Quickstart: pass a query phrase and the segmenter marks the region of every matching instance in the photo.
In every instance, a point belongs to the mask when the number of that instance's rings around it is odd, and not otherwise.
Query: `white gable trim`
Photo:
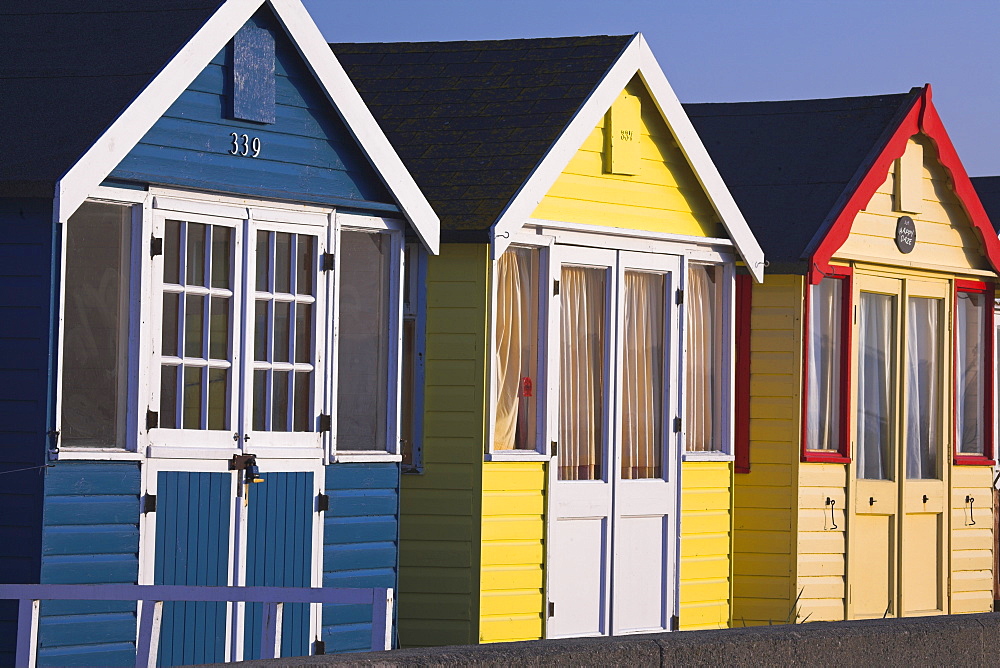
[[[227,0],[206,22],[189,41],[56,184],[54,214],[55,222],[65,222],[127,155],[212,59],[265,2],[269,3],[361,148],[430,252],[437,254],[439,245],[439,220],[407,171],[299,0]]]
[[[510,235],[521,229],[603,115],[635,74],[639,74],[716,212],[755,279],[759,282],[763,280],[764,262],[763,252],[662,71],[641,34],[637,34],[576,114],[563,132],[493,225],[491,235],[494,260],[506,249],[510,242]]]

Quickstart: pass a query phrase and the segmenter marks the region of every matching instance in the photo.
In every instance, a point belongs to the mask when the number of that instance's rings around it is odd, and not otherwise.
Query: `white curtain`
[[[717,374],[715,345],[716,293],[715,268],[703,265],[689,265],[686,303],[687,307],[686,396],[686,450],[691,451],[711,451],[715,449],[713,420],[715,412]]]
[[[890,439],[891,361],[893,353],[893,317],[896,298],[890,295],[861,292],[860,304],[857,414],[858,430],[857,459],[857,476],[863,479],[891,479]]]
[[[937,466],[942,435],[940,414],[941,408],[941,367],[939,329],[940,325],[941,300],[914,297],[908,299],[906,425],[907,442],[906,449],[906,476],[910,479],[933,479],[938,477]]]
[[[982,412],[984,408],[984,384],[985,375],[982,371],[984,358],[985,298],[982,294],[959,292],[956,306],[956,359],[957,389],[955,418],[959,454],[984,454],[984,440]]]
[[[810,287],[810,297],[807,383],[807,450],[837,450],[840,442],[839,421],[840,400],[839,363],[846,351],[841,350],[841,314],[843,281],[839,279],[824,278],[819,284]]]
[[[497,319],[494,367],[496,371],[496,415],[493,450],[534,449],[533,403],[535,394],[533,371],[537,333],[532,309],[536,307],[533,292],[534,256],[538,251],[522,248],[511,248],[503,253],[498,261]],[[526,387],[525,378],[531,388]]]
[[[602,436],[604,393],[605,328],[605,270],[563,266],[561,278],[560,419],[560,446],[558,450],[558,479],[563,480],[594,480],[602,478],[603,445]]]
[[[622,437],[622,459],[621,478],[626,479],[661,478],[661,450],[663,347],[664,277],[657,274],[627,271],[625,275],[625,322],[623,348],[624,359],[622,409],[623,420]]]

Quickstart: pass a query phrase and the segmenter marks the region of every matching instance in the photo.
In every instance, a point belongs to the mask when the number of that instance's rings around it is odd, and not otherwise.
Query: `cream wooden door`
[[[676,391],[679,348],[675,294],[679,267],[678,257],[602,250],[555,247],[552,256],[553,275],[560,283],[550,311],[550,378],[558,379],[553,394],[558,411],[550,432],[557,435],[557,453],[550,468],[548,550],[546,564],[549,610],[546,637],[574,637],[668,630],[675,607],[678,447],[672,425],[679,401]]]
[[[854,434],[847,574],[849,618],[872,618],[944,612],[947,521],[946,466],[950,445],[946,407],[950,405],[950,393],[945,382],[948,353],[948,283],[856,274],[853,360]]]

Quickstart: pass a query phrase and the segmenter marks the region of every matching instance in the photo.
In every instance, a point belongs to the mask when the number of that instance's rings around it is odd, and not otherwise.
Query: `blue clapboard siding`
[[[37,583],[41,569],[42,500],[44,473],[42,469],[11,472],[20,469],[42,466],[46,463],[48,409],[52,394],[49,381],[53,333],[51,317],[55,287],[54,256],[59,243],[57,231],[52,222],[52,201],[45,199],[1,199],[0,204],[0,474],[0,566],[0,583]],[[0,601],[0,665],[12,665],[16,630],[16,602]]]
[[[265,473],[263,483],[251,484],[249,490],[247,536],[246,585],[253,586],[311,587],[311,572],[313,540],[314,487],[313,474],[309,472],[292,473]],[[289,657],[309,655],[311,646],[309,608],[308,604],[285,604],[283,614],[281,657]],[[260,658],[262,604],[247,604],[246,608],[245,659]]]
[[[369,163],[292,43],[269,9],[263,8],[248,24],[270,31],[275,36],[276,102],[274,124],[264,124],[231,119],[231,79],[232,43],[222,50],[114,171],[111,179],[190,187],[209,190],[336,205],[365,210],[393,212],[398,210],[380,178]],[[262,149],[258,158],[230,155],[232,131],[261,139]]]
[[[399,464],[346,463],[326,466],[326,492],[330,497],[330,507],[324,518],[323,584],[327,587],[397,587],[398,545]],[[368,650],[371,639],[371,608],[367,606],[324,606],[322,618],[323,637],[327,653]]]
[[[135,584],[138,580],[140,470],[137,463],[99,462],[59,462],[46,470],[41,575],[41,582],[48,584]],[[54,601],[41,603],[38,666],[127,666],[135,663],[136,604],[127,602]]]
[[[217,586],[227,586],[230,560],[229,545],[230,520],[232,516],[232,473],[159,472],[157,481],[156,556],[153,584]],[[225,659],[226,603],[174,603],[164,602],[158,665],[165,666],[221,662]]]

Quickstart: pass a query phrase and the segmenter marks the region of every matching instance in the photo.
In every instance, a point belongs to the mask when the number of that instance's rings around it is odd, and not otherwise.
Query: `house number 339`
[[[238,155],[246,157],[259,157],[261,150],[261,141],[259,137],[250,137],[246,134],[240,135],[234,131],[231,135],[231,141],[232,145],[229,151],[230,155]]]

